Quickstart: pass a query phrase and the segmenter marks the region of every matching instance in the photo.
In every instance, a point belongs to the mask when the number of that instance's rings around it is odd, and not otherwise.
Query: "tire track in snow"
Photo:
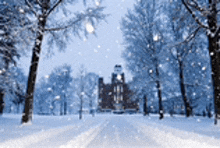
[[[89,129],[89,130],[83,133],[78,136],[73,140],[70,141],[65,145],[60,146],[60,148],[86,148],[95,137],[97,137],[98,134],[105,128],[108,123],[108,121],[105,121],[105,122],[98,125]]]
[[[52,129],[47,131],[41,132],[28,136],[24,137],[11,140],[9,140],[5,142],[0,144],[0,148],[22,148],[29,147],[30,144],[33,144],[41,141],[48,138],[59,135],[59,134],[73,129],[75,127],[73,126],[66,126],[68,127],[64,127],[59,129]]]
[[[43,131],[38,132],[31,135],[6,141],[2,143],[0,143],[0,148],[27,148],[31,147],[34,148],[45,147],[49,148],[60,147],[58,146],[63,144],[58,143],[61,141],[61,143],[64,141],[59,140],[64,137],[61,136],[65,135],[70,132],[75,133],[74,137],[80,133],[82,133],[85,128],[83,127],[85,126],[94,125],[92,126],[97,125],[96,121],[92,121],[92,122],[85,120],[84,122],[87,124],[79,124],[66,126],[58,128],[54,128],[49,130]],[[55,145],[53,144],[57,142],[58,145],[53,146]],[[58,139],[58,136],[59,137],[61,138]],[[49,142],[51,141],[52,143]]]
[[[136,122],[137,123],[132,123],[136,128],[140,130],[146,135],[150,135],[152,139],[161,145],[161,147],[166,148],[220,148],[220,146],[218,143],[218,141],[213,139],[213,143],[211,144],[205,143],[211,139],[209,137],[203,138],[199,135],[194,133],[186,133],[185,131],[181,131],[176,129],[171,130],[169,129],[165,131],[164,129],[159,126],[155,126],[155,124],[153,128],[151,124],[138,123]],[[178,132],[178,136],[177,134]]]
[[[120,139],[119,132],[117,127],[115,127],[115,131],[116,139],[118,144],[117,147],[120,148],[121,148],[120,144],[121,145]]]
[[[62,145],[64,145],[70,141],[75,138],[82,133],[84,133],[89,130],[95,127],[101,123],[99,122],[103,123],[107,120],[105,119],[101,121],[97,120],[85,120],[77,124],[72,128],[66,131],[62,132],[57,135],[52,136],[42,140],[37,143],[34,143],[28,146],[28,147],[37,148],[42,147],[53,148],[57,148],[61,146]]]
[[[88,146],[88,148],[144,148],[148,147],[153,148],[157,147],[158,148],[159,146],[157,143],[147,136],[146,136],[134,127],[131,123],[126,120],[127,117],[122,116],[118,115],[119,116],[115,115],[110,118],[109,122],[105,128],[95,137],[93,141],[92,140]]]

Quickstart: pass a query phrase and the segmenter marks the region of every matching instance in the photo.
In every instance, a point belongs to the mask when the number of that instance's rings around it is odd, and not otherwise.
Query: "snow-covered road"
[[[151,135],[146,135],[142,133],[139,129],[135,128],[131,123],[127,121],[125,117],[121,116],[114,116],[109,119],[109,121],[100,129],[102,129],[96,137],[90,143],[88,147],[91,148],[96,148],[94,147],[101,148],[119,148],[138,147],[158,147],[157,143],[149,137]]]
[[[0,132],[0,138],[6,136],[8,138],[2,141],[0,140],[0,148],[40,148],[113,148],[170,148],[220,148],[219,138],[217,135],[220,134],[219,127],[212,126],[210,121],[206,119],[204,123],[198,122],[194,118],[190,119],[182,118],[171,118],[160,121],[155,117],[145,117],[138,115],[97,115],[96,117],[86,116],[83,120],[79,121],[76,116],[72,117],[61,117],[63,118],[55,117],[38,117],[31,126],[15,128],[17,135],[19,132],[21,136],[9,138],[14,131],[10,131],[5,125],[5,130],[12,133]],[[213,131],[217,132],[216,138],[214,137],[216,133],[213,132],[213,136],[208,135]],[[186,127],[181,127],[181,123]],[[200,126],[204,128],[197,128]],[[174,127],[171,125],[177,125]],[[36,131],[37,128],[40,131]]]

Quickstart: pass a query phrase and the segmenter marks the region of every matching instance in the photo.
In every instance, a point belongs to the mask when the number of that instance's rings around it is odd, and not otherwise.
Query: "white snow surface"
[[[220,148],[220,126],[214,126],[213,119],[211,119],[200,117],[187,118],[179,116],[177,117],[166,117],[162,120],[159,120],[157,115],[143,116],[141,114],[131,115],[98,114],[94,118],[90,115],[84,115],[82,120],[78,120],[78,115],[58,116],[40,116],[34,115],[34,117],[32,125],[26,126],[21,126],[20,121],[22,115],[16,115],[6,114],[0,117],[0,148],[56,148],[131,148],[206,148]]]

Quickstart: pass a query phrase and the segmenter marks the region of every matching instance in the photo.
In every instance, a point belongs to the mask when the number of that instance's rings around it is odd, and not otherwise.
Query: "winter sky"
[[[131,80],[131,76],[127,70],[126,72],[125,65],[125,61],[121,58],[121,53],[124,49],[123,45],[122,33],[120,29],[120,24],[121,18],[125,16],[128,8],[133,8],[133,4],[135,3],[135,0],[105,0],[101,5],[106,7],[104,14],[110,14],[107,19],[107,22],[102,22],[96,29],[97,38],[93,35],[89,35],[87,39],[82,39],[74,38],[73,42],[69,44],[65,52],[56,52],[55,55],[50,58],[41,58],[39,66],[37,79],[38,79],[46,75],[50,74],[53,68],[61,65],[65,63],[70,64],[73,70],[73,76],[76,76],[78,72],[79,66],[83,64],[86,68],[88,72],[94,72],[98,74],[103,77],[105,82],[111,82],[111,74],[116,63],[117,64],[122,64],[124,73],[125,71],[126,81]],[[31,56],[27,57],[21,59],[19,65],[24,69],[26,74],[28,74],[30,64]]]

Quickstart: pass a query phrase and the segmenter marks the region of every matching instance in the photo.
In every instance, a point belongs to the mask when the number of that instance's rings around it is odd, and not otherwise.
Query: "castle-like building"
[[[122,69],[121,65],[115,65],[114,70],[114,71],[112,74],[111,84],[105,84],[102,77],[99,78],[99,83],[98,88],[99,86],[98,94],[99,92],[98,99],[98,110],[102,112],[107,112],[111,111],[115,113],[120,113],[127,112],[131,113],[132,112],[137,112],[139,109],[138,104],[137,102],[132,100],[131,98],[132,94],[132,92],[133,91],[129,90],[128,86],[125,82],[125,77],[123,71],[122,73]]]

